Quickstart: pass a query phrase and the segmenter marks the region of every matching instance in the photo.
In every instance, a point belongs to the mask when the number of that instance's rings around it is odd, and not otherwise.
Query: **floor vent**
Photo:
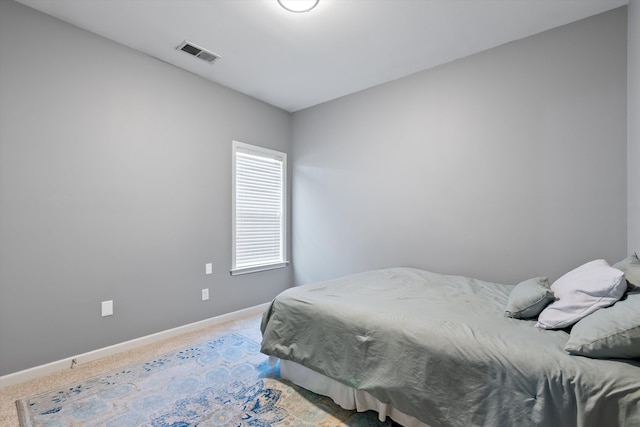
[[[184,41],[176,49],[183,51],[201,59],[209,63],[213,63],[220,58],[220,56],[210,51],[208,51],[190,42]]]

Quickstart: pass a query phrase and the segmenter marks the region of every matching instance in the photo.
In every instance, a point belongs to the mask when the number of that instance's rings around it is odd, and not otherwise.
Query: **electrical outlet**
[[[205,266],[205,274],[209,275],[213,273],[212,263],[207,263]]]
[[[102,304],[102,317],[109,316],[113,315],[113,300],[108,300],[110,301],[104,301],[100,304]]]
[[[209,299],[209,289],[207,288],[203,289],[202,290],[202,300],[204,301]]]

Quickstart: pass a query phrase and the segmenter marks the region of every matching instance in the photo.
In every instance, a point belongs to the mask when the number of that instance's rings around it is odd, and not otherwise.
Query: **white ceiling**
[[[320,4],[309,13],[290,13],[281,8],[275,0],[17,0],[24,4],[218,83],[292,112],[333,99],[552,28],[627,4],[628,0],[320,0]],[[223,57],[212,65],[175,49],[185,39]]]

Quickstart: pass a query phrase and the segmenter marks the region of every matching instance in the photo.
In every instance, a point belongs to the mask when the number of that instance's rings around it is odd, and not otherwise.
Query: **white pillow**
[[[589,262],[569,272],[554,282],[551,287],[556,300],[549,305],[540,313],[536,327],[544,329],[560,329],[570,326],[600,308],[610,306],[620,299],[626,290],[626,280],[623,272],[611,266],[603,259]]]

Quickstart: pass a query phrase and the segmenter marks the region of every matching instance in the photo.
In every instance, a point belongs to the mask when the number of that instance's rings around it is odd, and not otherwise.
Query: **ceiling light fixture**
[[[291,12],[298,13],[308,12],[315,8],[319,2],[319,0],[277,0],[281,7]]]

